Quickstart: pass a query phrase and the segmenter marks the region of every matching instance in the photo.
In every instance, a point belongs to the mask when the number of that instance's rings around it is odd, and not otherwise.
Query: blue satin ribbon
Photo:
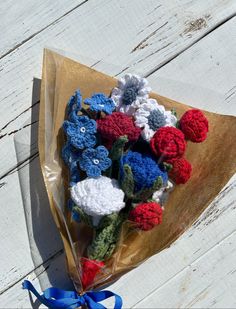
[[[26,289],[33,293],[41,303],[52,309],[60,308],[67,309],[73,309],[85,305],[90,309],[107,309],[103,305],[99,303],[99,302],[111,297],[115,296],[115,302],[114,309],[122,309],[122,298],[118,295],[112,292],[107,290],[95,292],[88,292],[83,295],[79,295],[74,291],[66,291],[52,287],[45,290],[41,296],[30,282],[31,281],[25,280],[22,284],[24,290]]]

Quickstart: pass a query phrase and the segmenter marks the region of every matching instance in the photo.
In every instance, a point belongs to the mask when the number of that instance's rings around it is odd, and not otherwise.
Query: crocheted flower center
[[[93,159],[93,163],[96,165],[99,164],[99,160],[97,159]]]
[[[128,86],[124,92],[123,97],[123,102],[125,105],[129,105],[132,104],[133,100],[134,102],[136,98],[138,93],[138,90],[136,86],[130,86],[129,88]]]
[[[161,127],[163,127],[165,124],[165,119],[163,113],[162,113],[158,110],[152,110],[150,113],[149,117],[148,115],[148,124],[151,130],[155,131]]]
[[[84,133],[86,132],[86,128],[85,127],[81,127],[80,130],[83,134]]]

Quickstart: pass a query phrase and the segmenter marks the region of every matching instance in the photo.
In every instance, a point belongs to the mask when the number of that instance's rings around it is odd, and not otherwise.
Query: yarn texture
[[[180,128],[184,134],[186,139],[190,140],[190,141],[198,143],[202,142],[206,139],[208,130],[208,121],[204,114],[199,110],[197,109],[192,109],[184,113],[179,122]]]
[[[132,172],[134,185],[134,192],[137,192],[143,189],[152,187],[157,179],[161,177],[163,183],[167,183],[168,178],[166,172],[161,170],[157,163],[149,155],[136,152],[129,151],[127,154],[122,157],[120,161],[120,170],[121,182],[124,177],[124,170],[125,166],[128,166]]]
[[[124,192],[120,188],[117,180],[108,178],[109,177],[101,176],[97,178],[87,178],[73,186],[71,189],[71,198],[77,206],[79,206],[87,215],[94,216],[102,216],[110,214],[115,212],[119,212],[125,205],[124,201]]]
[[[85,258],[81,258],[82,273],[81,280],[83,288],[85,289],[93,284],[95,278],[98,273],[101,272],[102,268],[106,265],[103,262],[94,260],[90,260]]]
[[[177,184],[183,184],[187,182],[191,176],[192,168],[191,164],[184,158],[176,158],[178,159],[174,159],[168,160],[168,163],[172,165],[172,168],[169,173],[169,177]]]
[[[67,104],[67,111],[68,119],[73,122],[74,120],[75,122],[78,117],[77,113],[81,110],[82,104],[82,97],[79,89],[75,91],[74,95],[71,96]]]
[[[85,171],[88,177],[97,177],[101,176],[101,172],[106,170],[107,169],[111,166],[112,162],[110,158],[108,158],[109,153],[107,149],[103,146],[98,146],[97,148],[93,149],[94,148],[89,148],[84,150],[79,161],[80,168],[84,171]]]
[[[151,89],[148,85],[148,81],[144,78],[131,74],[127,74],[123,78],[118,79],[118,87],[116,87],[112,90],[111,97],[115,102],[117,111],[124,113],[130,116],[133,115],[137,108],[140,106],[143,99],[147,99],[149,93]]]
[[[85,104],[89,105],[89,106],[91,110],[97,112],[102,111],[108,114],[111,114],[115,109],[115,104],[113,99],[111,98],[109,98],[102,93],[96,93],[90,98],[85,99],[84,102]]]
[[[77,116],[74,120],[74,122],[68,121],[64,121],[63,126],[63,128],[67,136],[68,142],[76,148],[79,149],[83,149],[87,147],[93,147],[96,143],[96,135],[95,137],[96,129],[96,121],[92,119],[90,119],[86,116]]]
[[[150,146],[152,150],[158,157],[163,156],[164,159],[168,159],[181,157],[184,153],[185,152],[186,144],[184,137],[184,134],[178,129],[174,127],[162,127],[155,133],[150,142]]]
[[[161,205],[155,202],[150,202],[148,203],[143,203],[139,204],[130,212],[129,216],[129,220],[135,223],[135,226],[140,229],[146,231],[150,230],[156,226],[156,225],[161,224],[162,220],[162,211]]]
[[[141,128],[142,128],[141,136],[147,141],[149,141],[158,129],[165,126],[175,126],[177,122],[177,118],[173,115],[171,111],[166,111],[164,107],[164,106],[158,104],[156,100],[154,99],[146,99],[148,100],[143,100],[142,104],[135,113],[134,115],[135,121],[135,125]]]
[[[120,137],[126,135],[129,141],[131,142],[135,142],[139,137],[141,132],[140,128],[135,127],[134,123],[131,117],[129,117],[123,113],[119,112],[115,112],[110,115],[109,115],[104,118],[97,120],[98,131],[101,135],[107,148],[111,148],[112,144]]]
[[[172,182],[168,180],[167,184],[162,187],[158,190],[154,192],[152,198],[153,200],[161,205],[163,205],[167,200],[171,191],[174,189],[174,186]]]

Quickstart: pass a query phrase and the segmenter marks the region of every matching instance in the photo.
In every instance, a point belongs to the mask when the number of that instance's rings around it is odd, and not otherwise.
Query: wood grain
[[[69,1],[57,0],[56,2],[48,0],[39,1],[33,0],[23,0],[25,2],[9,0],[1,1],[0,17],[1,39],[0,59],[13,51],[31,39],[36,35],[47,28],[54,23],[57,23],[61,19],[86,1],[80,0],[73,0]]]
[[[0,125],[0,201],[2,212],[0,223],[2,234],[0,241],[0,304],[4,307],[18,307],[27,308],[31,306],[27,293],[19,288],[21,280],[30,273],[33,278],[38,277],[43,289],[53,284],[65,288],[70,288],[64,269],[64,260],[60,252],[62,247],[48,212],[41,212],[35,231],[33,228],[31,215],[39,210],[31,201],[29,174],[30,168],[37,176],[37,148],[36,144],[38,97],[36,89],[32,100],[33,77],[41,77],[42,48],[46,45],[68,50],[77,58],[86,64],[111,75],[120,75],[127,71],[134,71],[148,76],[154,90],[172,98],[202,108],[218,112],[236,115],[235,92],[236,79],[234,67],[236,63],[235,46],[235,20],[236,2],[232,0],[185,1],[126,1],[90,0],[73,10],[82,1],[57,1],[58,7],[46,0],[36,3],[28,0],[11,8],[12,14],[3,14],[12,2],[8,1],[1,5],[1,24],[4,28],[0,55],[4,56],[0,61],[0,106],[1,110]],[[122,278],[109,288],[123,295],[125,307],[160,306],[179,307],[228,307],[236,302],[232,293],[235,286],[235,253],[233,249],[235,245],[235,177],[231,181],[191,229],[186,232],[176,243]],[[34,198],[39,197],[44,209],[47,202],[41,189],[39,193],[34,192]],[[33,183],[37,188],[42,188],[39,180],[35,179]],[[44,220],[44,230],[39,233],[37,229]],[[56,235],[50,241],[49,235]],[[30,10],[32,2],[35,10]],[[42,270],[50,265],[46,272]],[[201,285],[197,284],[201,277]],[[35,206],[35,212],[30,209]],[[49,261],[42,265],[45,259]],[[168,296],[174,292],[173,297]]]

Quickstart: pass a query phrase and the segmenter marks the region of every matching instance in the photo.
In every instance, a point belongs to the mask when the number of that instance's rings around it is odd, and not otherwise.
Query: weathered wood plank
[[[197,260],[192,263],[168,282],[153,292],[142,301],[133,307],[136,308],[236,308],[236,299],[235,295],[236,283],[235,277],[236,267],[236,232],[234,232]]]
[[[192,48],[187,50],[175,59],[157,71],[148,78],[153,88],[163,95],[166,95],[178,101],[180,100],[188,104],[219,113],[231,115],[236,115],[236,71],[232,68],[236,68],[236,49],[233,47],[236,46],[236,36],[231,34],[236,32],[236,17],[232,19],[196,44]]]
[[[130,66],[130,69],[139,71],[143,74],[149,74],[149,68],[156,69],[156,61],[154,64],[153,59],[158,60],[158,65],[162,65],[163,61],[170,61],[167,59],[172,59],[174,54],[176,56],[182,49],[181,45],[184,41],[184,49],[204,35],[213,28],[221,21],[230,16],[233,11],[235,1],[223,1],[217,2],[213,1],[205,2],[201,8],[205,14],[208,10],[213,12],[210,26],[204,27],[193,32],[192,37],[185,37],[185,39],[181,44],[174,45],[173,52],[170,48],[168,56],[161,54],[161,50],[155,54],[150,56],[145,60],[138,62],[141,56],[145,54],[148,55],[150,49],[159,46],[164,46],[158,39],[160,35],[159,31],[164,30],[165,25],[152,36],[148,37],[151,33],[148,28],[152,28],[152,25],[145,30],[144,29],[147,24],[147,8],[145,9],[140,5],[138,10],[143,9],[144,16],[137,15],[137,21],[134,17],[129,4],[119,2],[111,7],[110,4],[113,1],[107,2],[103,1],[103,15],[99,7],[96,7],[95,2],[91,1],[91,3],[88,2],[76,11],[71,13],[56,24],[49,27],[44,34],[42,33],[36,36],[17,50],[2,59],[0,65],[4,64],[4,68],[1,74],[1,85],[4,88],[0,90],[1,104],[1,110],[4,116],[1,119],[3,128],[9,121],[15,118],[1,133],[2,135],[6,134],[1,140],[5,144],[1,144],[4,155],[0,160],[1,164],[0,168],[2,175],[12,169],[19,160],[16,161],[14,151],[15,147],[13,143],[14,141],[14,133],[7,135],[7,134],[24,126],[26,121],[31,114],[30,106],[31,104],[31,90],[32,76],[40,76],[40,70],[41,56],[38,52],[44,44],[51,41],[53,45],[56,44],[62,48],[66,48],[68,43],[72,44],[70,49],[75,52],[80,46],[82,46],[79,52],[88,56],[88,58],[94,58],[86,63],[91,65],[98,61],[95,67],[101,69],[106,72],[114,75],[120,72],[116,67],[112,70],[110,66],[103,63],[105,61],[98,62],[100,58],[103,59],[107,58],[106,61],[117,64],[121,63],[122,71],[126,66]],[[207,227],[203,226],[201,237],[197,234],[198,229],[196,228],[192,237],[191,237],[195,242],[185,242],[183,246],[175,245],[173,248],[177,247],[173,254],[168,252],[168,254],[163,256],[166,251],[157,256],[158,260],[155,260],[154,265],[163,265],[163,273],[153,273],[153,265],[149,270],[148,274],[153,275],[148,282],[148,289],[142,285],[142,273],[139,273],[139,268],[134,272],[132,272],[123,278],[114,285],[116,291],[118,283],[118,289],[117,292],[123,294],[128,307],[131,303],[134,305],[148,294],[153,286],[153,282],[160,276],[161,278],[159,282],[155,283],[154,288],[173,277],[173,273],[175,273],[172,266],[175,256],[181,256],[181,262],[177,265],[176,269],[180,271],[192,261],[185,258],[185,253],[187,256],[198,256],[196,252],[194,255],[195,245],[201,238],[199,254],[203,254],[218,241],[222,240],[226,232],[233,231],[234,224],[231,219],[235,221],[235,219],[232,208],[228,206],[228,209],[222,212],[222,216],[213,222],[222,219],[217,225],[209,224]],[[21,202],[21,192],[19,188],[19,182],[17,177],[13,178],[10,177],[17,176],[15,173],[6,177],[1,180],[0,189],[5,189],[1,195],[1,205],[7,205],[8,207],[5,214],[5,211],[0,219],[4,221],[1,224],[6,231],[4,235],[5,239],[4,248],[6,247],[5,243],[12,242],[7,250],[8,256],[5,257],[1,265],[2,268],[0,272],[5,274],[6,270],[10,271],[10,266],[15,264],[19,275],[14,276],[10,273],[9,280],[2,278],[3,280],[2,291],[10,286],[10,282],[14,283],[33,269],[34,265],[30,259],[26,229],[22,230],[22,226],[24,226],[23,215],[23,202]],[[235,59],[235,55],[231,53],[231,49],[233,49],[235,45],[234,36],[227,36],[227,33],[232,33],[232,24],[226,23],[226,24],[207,36],[205,40],[217,33],[220,29],[224,29],[220,35],[221,39],[225,35],[226,39],[222,41],[224,50],[218,55],[222,57],[225,53],[228,55],[229,63],[226,67],[227,72],[233,66]],[[117,29],[117,34],[120,29],[118,28],[114,28],[117,23],[121,26],[122,24],[114,14],[113,9],[117,9],[117,15],[125,24],[130,22],[127,17],[127,11],[130,7],[130,20],[134,21],[130,25],[130,29],[126,37],[124,30],[121,30],[115,39],[111,39],[113,44],[104,39],[101,43],[96,37],[98,32],[103,32],[106,36],[111,37],[112,29]],[[185,1],[181,3],[187,7],[185,7],[186,11],[184,13],[183,7],[173,8],[173,4],[169,14],[173,15],[175,10],[178,10],[179,16],[175,23],[182,23],[179,17],[183,18],[183,22],[189,19],[190,20],[193,15],[198,17],[196,6],[194,11],[193,7],[195,5],[193,1]],[[199,106],[199,101],[205,101],[204,108],[213,109],[214,111],[214,106],[209,99],[209,95],[205,96],[205,97],[199,93],[193,92],[194,100],[193,105]],[[165,35],[171,36],[174,42],[178,41],[179,32],[176,24],[173,24],[175,28],[167,31]],[[84,16],[85,12],[93,21],[95,17],[98,22],[98,27],[94,30],[86,24],[87,20]],[[206,72],[207,78],[211,78],[213,85],[216,70],[210,65],[206,65]],[[216,45],[217,41],[212,40],[209,44],[205,43],[207,48],[211,48],[214,58],[214,52],[217,52],[218,45]],[[198,54],[191,68],[193,73],[190,74],[194,75],[195,70],[197,71],[198,60],[202,62],[201,54]],[[22,254],[25,253],[25,261],[21,258],[17,259],[17,257],[21,256],[21,251],[16,250],[17,254],[16,255],[13,248],[18,248],[18,238],[22,248]],[[25,147],[20,156],[20,159],[24,160],[30,153],[29,147]],[[151,43],[140,50],[139,48],[133,51],[132,55],[127,55],[128,51],[135,49],[138,45],[141,46],[151,39]],[[169,82],[170,70],[165,73],[163,73],[159,80],[163,79]],[[69,30],[65,30],[65,34],[60,34],[60,31],[65,24],[69,26],[73,34],[70,34]],[[177,86],[175,89],[176,96],[180,92],[184,97],[179,96],[179,100],[188,103],[185,99],[184,94],[179,91]],[[162,16],[155,15],[155,17],[159,26],[163,25],[159,21],[165,23]],[[221,89],[225,92],[231,89],[227,89],[227,81],[222,78],[224,85]],[[232,199],[235,195],[235,191],[231,191],[227,193],[227,198]],[[84,20],[84,24],[81,24],[81,29],[76,29],[75,24],[78,28],[78,13],[80,18],[80,22]],[[224,63],[226,60],[226,56],[222,62],[222,72],[223,76],[227,76],[224,70]],[[91,40],[87,41],[84,32],[85,32],[87,36],[86,30],[91,36]],[[13,233],[12,231],[13,225],[8,222],[18,222]],[[169,255],[170,264],[167,268],[165,264]],[[159,90],[154,82],[156,80],[152,81],[154,90]],[[74,42],[74,36],[78,33],[77,37],[79,38],[78,42]],[[112,23],[109,26],[105,27],[105,20]],[[122,290],[119,284],[125,285],[126,291]],[[138,41],[135,35],[137,29],[139,30]],[[168,86],[162,82],[163,89],[168,89]],[[198,81],[193,79],[192,83],[194,85],[198,84]],[[162,41],[165,40],[164,33],[161,32]],[[190,237],[186,235],[182,238],[186,241]],[[226,221],[222,221],[226,214],[228,219]],[[49,258],[52,252],[46,250]],[[153,9],[153,13],[149,13],[151,15],[160,8]],[[227,107],[223,104],[225,108],[223,112],[227,113]],[[14,197],[10,195],[14,187]],[[57,33],[59,35],[59,39],[54,38]],[[123,5],[123,13],[122,8],[118,8],[118,5]],[[135,279],[137,286],[132,285]],[[141,295],[138,299],[134,297],[137,295]],[[217,207],[213,213],[217,214]],[[204,72],[202,78],[204,85]],[[215,230],[217,230],[217,238],[215,235]],[[72,20],[67,20],[69,15]],[[224,205],[229,205],[224,200]],[[162,262],[159,261],[159,258],[163,258]],[[27,303],[29,308],[28,298],[26,298]],[[95,8],[99,12],[94,13]],[[6,292],[2,295],[2,299],[6,296],[4,296]],[[166,60],[160,61],[161,57]],[[192,58],[190,56],[189,66]],[[140,267],[141,272],[145,270]],[[186,22],[187,27],[191,26]],[[201,41],[194,46],[194,47],[201,43]],[[188,71],[184,71],[187,76]],[[19,117],[17,116],[21,113],[23,114]],[[26,201],[30,197],[25,197]],[[22,238],[18,235],[22,233]],[[137,271],[137,274],[133,276],[133,274]],[[227,225],[228,230],[224,229]],[[216,8],[213,9],[213,3]],[[200,21],[203,25],[206,23]],[[175,95],[171,96],[176,99]],[[210,4],[212,6],[205,7]],[[207,73],[209,69],[211,73]],[[209,103],[211,107],[207,107]],[[206,230],[208,226],[210,230]],[[195,234],[197,238],[193,238]],[[1,243],[0,247],[4,247]],[[166,12],[162,11],[163,15]],[[194,50],[191,51],[194,55]],[[185,63],[184,58],[182,63]],[[24,180],[27,181],[27,176]],[[34,253],[37,257],[37,252]],[[14,306],[9,303],[9,306]],[[187,9],[190,11],[186,13]],[[143,42],[147,37],[149,38]],[[10,233],[11,233],[15,236],[13,237]],[[36,108],[37,104],[33,107]],[[22,132],[27,129],[26,127]],[[107,27],[110,30],[106,30]],[[153,30],[155,32],[157,28]],[[115,60],[116,57],[119,60]],[[234,111],[232,108],[232,114]],[[8,183],[8,189],[6,186]],[[61,242],[55,242],[58,244]],[[5,252],[1,252],[2,255]],[[55,232],[52,231],[50,234]],[[82,9],[86,11],[81,11]],[[131,40],[129,39],[135,37]],[[180,65],[180,70],[182,69]]]
[[[235,286],[235,278],[234,273],[236,266],[234,262],[235,258],[235,229],[234,224],[236,217],[235,197],[236,193],[236,174],[218,196],[190,229],[177,240],[171,247],[152,257],[136,269],[128,273],[115,283],[109,287],[109,289],[122,296],[124,301],[124,308],[130,308],[137,305],[139,308],[160,307],[168,306],[174,308],[183,301],[183,307],[189,300],[188,307],[201,307],[208,308],[212,302],[216,299],[215,307],[226,307],[225,304],[234,304],[232,296],[232,291],[231,287]],[[39,275],[42,290],[53,284],[64,289],[70,289],[71,287],[65,272],[61,273],[64,266],[63,257],[60,255],[46,263],[35,272]],[[28,308],[30,305],[30,300],[26,292],[20,289],[20,281],[0,296],[0,303],[7,307],[15,307]],[[202,306],[197,302],[202,300],[198,296],[200,287],[203,290],[207,288],[210,296],[209,303],[206,298]],[[225,286],[230,284],[228,291],[221,295],[218,292],[219,285],[212,282],[221,276],[221,284]],[[143,303],[148,295],[155,295],[144,305]],[[191,284],[188,285],[186,281],[190,272],[191,276]],[[32,281],[35,277],[34,272],[28,277]],[[222,260],[220,263],[214,263],[214,258]],[[111,308],[112,300],[105,303]],[[208,280],[211,280],[212,285],[208,287]],[[175,288],[171,290],[167,287],[172,287],[175,283]],[[173,299],[167,296],[174,293]],[[47,272],[42,271],[49,266]],[[174,283],[180,277],[180,282]],[[181,294],[177,292],[182,288]],[[195,302],[191,303],[192,300],[197,301],[195,306]],[[200,285],[198,285],[199,280],[202,280]],[[232,255],[230,261],[227,258]],[[190,289],[189,295],[186,293]],[[12,295],[11,299],[8,295]]]
[[[178,6],[174,6],[172,1],[157,2],[152,0],[138,2],[130,1],[101,1],[98,6],[97,1],[92,0],[84,4],[44,30],[22,46],[5,57],[0,62],[0,82],[1,86],[0,93],[0,109],[5,116],[0,119],[1,141],[14,131],[20,129],[30,115],[32,81],[34,76],[41,77],[42,49],[45,45],[58,46],[62,49],[68,49],[76,54],[84,55],[89,59],[86,63],[113,75],[117,75],[120,71],[134,70],[146,75],[151,71],[173,58],[209,32],[225,20],[231,17],[236,12],[236,2],[232,0],[224,1],[202,1],[200,6],[196,1],[183,0]],[[7,172],[9,167],[5,156],[5,165],[0,167],[3,174]],[[104,65],[104,61],[112,64],[112,66]],[[88,19],[95,21],[88,24]],[[12,137],[7,140],[8,145]],[[103,33],[102,37],[97,33]]]
[[[76,8],[84,2],[83,0],[73,0],[69,1],[59,0],[55,2],[48,0],[39,1],[31,0],[18,1],[6,0],[5,1],[1,1],[0,10],[1,45],[0,58],[9,53],[23,44],[41,31],[43,31],[53,23],[57,22],[71,11]]]

